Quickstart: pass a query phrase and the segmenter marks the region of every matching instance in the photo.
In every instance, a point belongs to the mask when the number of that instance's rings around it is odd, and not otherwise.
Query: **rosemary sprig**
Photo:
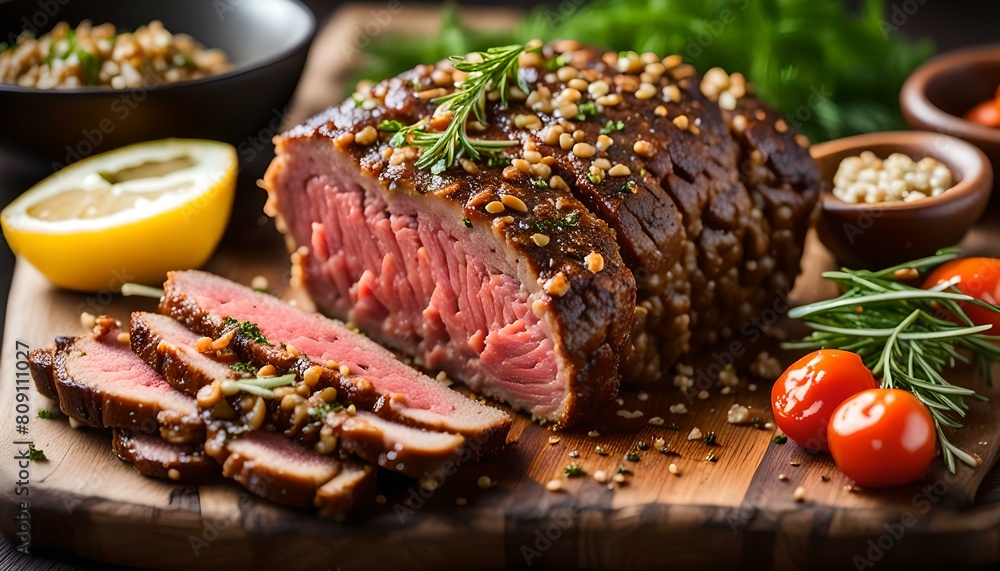
[[[433,115],[441,116],[447,113],[453,114],[447,128],[439,132],[428,132],[426,119],[409,126],[398,129],[389,143],[396,147],[409,145],[425,149],[415,165],[420,169],[430,168],[432,173],[438,174],[453,164],[457,158],[465,155],[474,160],[478,160],[482,154],[491,154],[518,143],[508,140],[492,140],[474,139],[469,137],[466,124],[471,114],[481,124],[486,124],[485,112],[486,94],[493,89],[499,90],[501,104],[506,105],[510,81],[512,76],[524,92],[530,91],[517,73],[520,54],[526,50],[525,46],[519,44],[492,48],[479,53],[480,61],[456,56],[450,58],[455,68],[468,74],[453,93],[434,99],[438,106]]]
[[[846,269],[824,273],[823,277],[838,284],[845,292],[839,297],[795,308],[788,313],[790,317],[803,320],[814,331],[802,341],[782,345],[790,349],[836,348],[856,352],[877,377],[881,375],[881,387],[908,390],[928,407],[935,421],[939,443],[946,466],[953,473],[956,468],[956,458],[969,466],[976,466],[976,460],[951,442],[943,431],[944,427],[959,428],[968,408],[964,398],[987,400],[973,390],[953,385],[939,372],[958,363],[974,364],[990,385],[992,381],[990,363],[1000,361],[1000,336],[984,334],[991,326],[975,326],[959,303],[975,304],[999,312],[1000,308],[975,299],[958,291],[951,282],[926,290],[909,286],[896,279],[897,273],[912,274],[911,269],[924,273],[945,262],[959,257],[958,249],[940,250],[936,255],[876,272]],[[938,316],[942,311],[953,317],[952,322]]]

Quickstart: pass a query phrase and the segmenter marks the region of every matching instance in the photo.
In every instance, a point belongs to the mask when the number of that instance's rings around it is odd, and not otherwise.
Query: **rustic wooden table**
[[[817,509],[787,510],[790,499],[774,478],[798,452],[794,447],[767,447],[769,436],[748,431],[731,432],[723,424],[719,428],[728,458],[746,456],[742,461],[723,462],[710,468],[695,463],[680,484],[651,486],[642,479],[606,498],[601,491],[582,485],[566,496],[573,501],[562,506],[569,510],[575,503],[592,507],[649,506],[638,511],[587,514],[615,525],[618,539],[631,534],[637,542],[657,541],[657,529],[690,530],[677,536],[704,549],[714,550],[721,564],[734,564],[734,554],[759,558],[760,562],[791,569],[811,549],[824,549],[817,538],[856,537],[859,526],[868,526],[872,538],[878,540],[882,523],[892,523],[892,516],[857,519],[861,511],[887,499],[876,496],[840,494],[839,481],[831,482],[828,491],[818,488],[819,497],[810,497]],[[954,533],[949,538],[958,552],[964,546],[976,551],[964,562],[975,565],[1000,560],[1000,549],[996,538],[1000,503],[1000,470],[965,471],[956,491],[940,495],[953,505],[969,504],[975,497],[974,508],[951,515],[934,513],[911,543],[928,542],[927,562],[934,558],[935,530]],[[293,122],[333,102],[351,71],[326,65],[320,55],[346,39],[368,13],[366,9],[345,12],[329,25],[319,37],[295,102]],[[518,449],[543,450],[540,454],[504,458],[503,465],[487,465],[481,468],[501,482],[499,494],[524,484],[504,481],[503,474],[520,469],[535,486],[557,473],[567,461],[565,453],[573,443],[588,443],[580,434],[568,436],[559,447],[546,447],[545,432],[521,421],[515,431]],[[114,569],[106,564],[95,564],[59,556],[59,560],[20,556],[5,539],[0,546],[0,569]],[[45,174],[27,158],[0,152],[1,190],[6,198]],[[614,554],[581,552],[596,544],[574,534],[574,540],[559,547],[538,564],[567,566],[571,562],[609,563]],[[245,224],[243,231],[232,231],[226,241],[230,245],[251,241],[264,250],[277,245],[276,236],[269,228],[254,228],[260,208],[249,199],[249,207],[236,215]],[[1000,238],[1000,214],[994,211],[967,245],[977,252],[1000,255],[995,246]],[[527,492],[521,487],[518,509],[543,513],[560,507],[551,494]],[[929,8],[912,16],[900,31],[919,37],[943,16]],[[655,393],[648,401],[639,401],[637,392],[626,395],[628,405],[658,411],[672,395]],[[820,474],[832,474],[828,460],[805,463],[798,477],[803,481],[818,480]],[[618,455],[607,460],[609,471],[620,462],[621,451],[629,447],[639,435],[612,436],[608,445]],[[433,26],[434,14],[407,8],[407,28]],[[508,518],[508,530],[527,544],[537,526],[530,518],[520,527]],[[524,560],[514,539],[493,553],[513,564]],[[665,547],[679,558],[677,566],[694,566],[698,561],[675,540]],[[5,247],[0,254],[0,279],[5,285],[13,273],[13,261]],[[458,481],[437,502],[453,502],[455,494],[476,494]],[[229,248],[212,264],[216,270],[234,272]],[[813,276],[828,261],[814,243],[813,265],[806,270]],[[606,525],[582,526],[580,534],[598,534],[597,539],[609,531]],[[643,468],[646,473],[662,472],[661,460],[653,456]],[[485,499],[479,507],[488,510],[502,510],[507,502]],[[9,320],[5,348],[24,330],[14,328]],[[763,391],[742,396],[760,406],[766,405]],[[749,527],[737,538],[728,527],[743,520]],[[18,274],[31,288],[38,284],[23,267]],[[601,459],[588,455],[591,471],[603,466]],[[241,182],[241,193],[253,193],[252,179]],[[686,504],[689,509],[655,510],[667,504]],[[510,13],[489,18],[495,24],[510,20]],[[287,518],[263,507],[268,515],[288,524]],[[441,530],[456,530],[445,521],[436,521]],[[896,515],[908,496],[902,495],[903,501],[893,504]],[[119,465],[97,467],[124,473]],[[89,437],[85,446],[97,447],[95,438]],[[367,537],[365,543],[379,544],[378,537]],[[491,534],[488,528],[467,538]],[[780,560],[774,556],[778,551],[791,555]],[[748,472],[740,469],[749,462],[754,468]],[[55,293],[65,306],[67,301],[63,294]],[[826,544],[835,554],[837,542]],[[963,41],[976,42],[972,32]],[[906,547],[920,554],[920,545]],[[494,550],[497,546],[484,544],[483,549]],[[643,563],[637,554],[631,562]],[[281,265],[271,270],[282,273]],[[649,432],[648,427],[631,427]],[[723,473],[708,474],[707,469]]]

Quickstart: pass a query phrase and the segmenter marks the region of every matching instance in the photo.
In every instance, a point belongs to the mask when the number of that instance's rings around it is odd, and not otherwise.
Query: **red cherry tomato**
[[[857,354],[842,350],[824,349],[809,354],[793,364],[781,375],[772,388],[772,406],[776,424],[791,439],[805,447],[820,450],[827,450],[827,426],[834,411],[839,405],[852,395],[878,386],[872,374]]]
[[[998,107],[996,100],[990,100],[978,104],[965,113],[963,117],[965,120],[989,127],[1000,127],[1000,107]]]
[[[919,478],[929,466],[936,453],[936,431],[930,411],[912,393],[897,389],[872,389],[857,394],[847,400],[837,408],[829,425],[829,447],[835,463],[842,472],[861,486],[884,487],[904,484]]]
[[[1000,259],[980,257],[951,260],[941,265],[932,272],[924,283],[924,288],[928,289],[942,282],[957,278],[959,282],[955,284],[959,291],[977,299],[993,305],[1000,305]],[[994,325],[986,333],[990,335],[1000,335],[1000,313],[970,303],[961,303],[961,307],[976,325]]]

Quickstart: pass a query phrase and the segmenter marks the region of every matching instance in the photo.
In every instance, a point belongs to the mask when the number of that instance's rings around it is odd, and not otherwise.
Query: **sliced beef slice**
[[[43,396],[52,400],[58,400],[53,362],[54,348],[42,348],[33,350],[29,355],[29,368],[37,390]]]
[[[512,420],[505,412],[468,398],[399,361],[393,354],[370,339],[353,331],[344,324],[317,314],[306,313],[275,298],[212,274],[196,271],[170,272],[160,310],[200,334],[215,338],[232,334],[230,346],[236,353],[258,365],[273,364],[279,369],[297,371],[303,379],[317,374],[336,386],[343,399],[362,410],[370,410],[385,418],[411,426],[461,435],[465,438],[473,459],[494,453],[503,447]],[[232,319],[256,326],[262,338],[234,328]]]
[[[463,459],[463,455],[471,456],[463,447],[465,440],[462,436],[409,427],[383,419],[372,413],[359,412],[354,415],[342,411],[329,413],[324,422],[325,426],[330,427],[339,440],[340,449],[386,469],[415,477],[440,469],[446,465],[453,468]]]
[[[280,435],[263,431],[249,431],[233,439],[210,438],[204,449],[222,465],[223,475],[238,482],[254,494],[280,504],[297,507],[322,507],[327,515],[343,514],[371,490],[370,479],[374,478],[374,471],[349,460],[341,460],[331,455],[321,455]],[[320,490],[346,472],[346,476],[330,487],[319,497]]]
[[[158,478],[180,483],[198,484],[208,481],[220,474],[220,467],[216,461],[206,455],[202,443],[172,444],[157,436],[131,430],[113,429],[112,447],[120,459],[133,466],[137,472],[145,476]]]
[[[178,391],[133,353],[114,319],[101,317],[90,335],[77,338],[56,349],[53,359],[55,386],[61,410],[67,415],[89,426],[135,430],[148,434],[158,434],[171,443],[193,442],[204,438],[204,426],[194,399]]]
[[[230,364],[197,351],[195,345],[200,336],[169,316],[143,312],[134,312],[131,317],[130,338],[131,348],[144,362],[162,375],[174,388],[191,396],[196,396],[199,389],[217,380],[234,379],[242,376],[230,369]]]

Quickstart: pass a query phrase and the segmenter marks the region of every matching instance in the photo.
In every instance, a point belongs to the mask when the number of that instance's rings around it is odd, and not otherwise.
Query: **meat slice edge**
[[[465,439],[458,435],[413,428],[388,421],[372,413],[360,412],[353,414],[341,411],[328,414],[324,421],[324,427],[329,427],[339,440],[341,450],[355,455],[378,466],[413,477],[417,477],[446,468],[453,469],[463,460],[463,456],[472,456],[464,447]]]
[[[112,448],[121,460],[129,464],[141,475],[180,483],[197,484],[204,483],[220,475],[220,467],[216,461],[206,455],[202,443],[172,444],[157,436],[130,430],[112,429]]]
[[[140,360],[130,349],[115,319],[100,317],[91,335],[79,337],[57,349],[53,358],[55,386],[62,412],[88,426],[136,430],[150,434],[158,434],[168,442],[177,443],[197,441],[204,438],[204,426],[194,399],[176,390],[157,373]]]
[[[311,369],[332,378],[340,377],[349,384],[345,398],[388,419],[421,428],[459,434],[466,438],[475,458],[496,453],[504,446],[511,419],[504,411],[474,401],[405,365],[383,347],[337,322],[316,314],[306,313],[275,298],[212,274],[196,271],[169,273],[160,310],[202,335],[218,337],[227,331],[226,318],[253,323],[268,342],[264,343],[242,333],[235,334],[230,345],[236,352],[260,365],[272,364],[281,369],[296,371],[303,375]]]

